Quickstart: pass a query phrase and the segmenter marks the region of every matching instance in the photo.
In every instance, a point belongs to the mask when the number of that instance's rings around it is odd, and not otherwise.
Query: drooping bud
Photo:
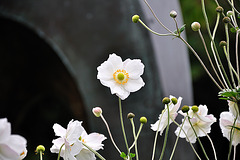
[[[230,23],[231,21],[232,20],[228,17],[224,17],[223,20],[224,23]]]
[[[219,6],[216,8],[216,12],[222,13],[224,10],[221,6]]]
[[[136,23],[138,22],[140,17],[138,15],[134,15],[133,17],[132,15],[132,20],[135,24]]]
[[[170,99],[168,97],[164,97],[166,98],[163,98],[162,102],[163,104],[167,104],[170,103]]]
[[[201,27],[200,23],[198,22],[193,22],[191,25],[192,30],[194,31],[198,31]]]
[[[102,109],[100,107],[96,107],[92,109],[93,114],[97,117],[100,117],[102,113]]]
[[[135,117],[135,114],[131,113],[128,113],[127,118],[130,119]]]
[[[140,119],[140,123],[146,124],[147,122],[147,118],[145,117],[141,117]]]
[[[227,42],[225,41],[221,41],[219,44],[220,48],[221,47],[227,46]]]
[[[170,16],[173,18],[176,18],[177,16],[177,12],[173,10],[170,12]]]
[[[198,106],[194,105],[195,106],[192,106],[191,110],[192,109],[194,113],[198,112],[199,108],[198,110]]]
[[[174,105],[177,104],[177,100],[178,102],[177,98],[173,97],[175,98],[172,98],[171,100]]]
[[[185,105],[184,105],[181,110],[182,110],[183,113],[187,113],[189,110],[189,106]]]
[[[38,153],[42,152],[42,154],[45,150],[45,147],[42,145],[38,145],[35,152]]]
[[[233,16],[233,11],[228,11],[227,14],[228,18],[229,17]]]

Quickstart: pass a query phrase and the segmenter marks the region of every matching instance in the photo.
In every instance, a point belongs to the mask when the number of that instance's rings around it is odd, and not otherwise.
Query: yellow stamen
[[[116,82],[120,84],[124,84],[127,83],[128,79],[129,79],[129,75],[126,71],[122,69],[123,70],[119,69],[117,71],[113,73],[113,77]]]

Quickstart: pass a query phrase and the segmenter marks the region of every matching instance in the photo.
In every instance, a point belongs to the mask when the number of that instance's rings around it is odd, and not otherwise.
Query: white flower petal
[[[24,150],[26,147],[26,143],[27,143],[26,139],[21,136],[17,135],[11,135],[7,142],[5,143],[13,150],[20,156],[20,155]]]
[[[103,146],[102,141],[106,139],[107,138],[103,135],[98,133],[92,133],[88,135],[89,136],[84,137],[84,140],[87,145],[93,149],[97,151],[97,150],[102,149],[103,149],[104,144]]]
[[[103,63],[98,67],[97,68],[98,73],[97,75],[97,79],[104,80],[109,80],[113,79],[113,74],[115,71],[112,63],[108,61],[106,61]]]
[[[108,60],[106,61],[110,61],[108,62],[112,63],[114,71],[119,70],[117,69],[122,69],[123,68],[123,64],[122,59],[121,57],[116,55],[117,54],[112,53],[114,54],[110,54]]]
[[[54,131],[56,136],[64,137],[64,136],[66,133],[66,129],[64,128],[60,125],[55,123],[53,126]]]
[[[125,83],[123,87],[128,91],[131,92],[135,92],[142,88],[145,84],[143,81],[143,80],[141,77],[137,79],[131,79],[129,78],[128,82],[126,84]]]
[[[2,143],[8,139],[11,133],[11,125],[7,120],[6,118],[2,118],[1,120],[0,118],[0,143]]]
[[[123,67],[127,72],[128,74],[129,72],[129,78],[133,79],[137,79],[143,74],[144,70],[144,66],[142,62],[140,61],[142,60],[137,59],[129,60],[131,59],[126,59],[123,63]]]
[[[82,149],[78,155],[76,157],[77,160],[96,160],[95,154],[90,151],[86,149]]]
[[[80,137],[83,131],[82,122],[75,120],[76,121],[72,121],[74,120],[70,121],[67,128],[67,132],[66,134],[67,140],[69,144],[72,144],[77,141]]]
[[[18,160],[20,157],[20,155],[12,149],[6,144],[1,144],[0,147],[0,159],[3,160]]]

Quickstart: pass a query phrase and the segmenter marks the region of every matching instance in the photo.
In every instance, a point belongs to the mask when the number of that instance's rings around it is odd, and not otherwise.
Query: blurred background
[[[55,122],[66,128],[68,123],[72,119],[81,120],[88,133],[95,132],[101,133],[108,137],[106,129],[101,120],[92,115],[91,109],[96,106],[101,106],[106,119],[110,124],[113,136],[120,147],[124,152],[124,145],[118,117],[118,99],[115,95],[111,95],[109,88],[103,87],[96,78],[97,72],[96,68],[107,59],[110,53],[115,53],[124,58],[141,59],[145,66],[143,78],[146,84],[140,91],[131,94],[127,99],[122,102],[125,118],[128,112],[136,113],[136,126],[140,125],[138,119],[142,116],[148,117],[148,122],[143,129],[139,144],[141,159],[149,159],[151,152],[146,152],[146,148],[152,148],[154,133],[149,129],[151,124],[155,122],[163,107],[161,103],[162,98],[169,95],[180,96],[184,99],[182,105],[206,104],[213,115],[218,119],[221,112],[229,109],[226,102],[219,100],[217,95],[219,91],[207,75],[196,59],[178,39],[171,37],[158,37],[150,33],[139,24],[135,24],[131,22],[132,15],[139,14],[142,20],[157,32],[165,33],[153,17],[143,1],[133,0],[110,1],[96,0],[50,0],[35,1],[29,0],[0,0],[0,70],[1,75],[0,84],[0,103],[1,107],[0,118],[7,117],[12,126],[12,133],[24,136],[28,141],[28,155],[25,159],[39,159],[33,152],[39,143],[46,147],[45,159],[56,159],[57,155],[50,153],[49,149],[52,145],[52,141],[55,137],[52,127]],[[207,38],[207,33],[202,14],[200,0],[193,1],[189,0],[170,0],[165,2],[155,1],[148,1],[163,23],[167,25],[170,29],[175,30],[175,24],[169,16],[169,12],[174,9],[178,12],[178,21],[180,26],[186,23],[186,29],[183,35],[199,54],[203,61],[207,61],[203,47],[197,34],[190,29],[191,22],[197,21],[201,23],[203,35]],[[216,147],[217,153],[226,160],[228,140],[222,137],[218,122],[212,125],[211,136]],[[185,140],[181,140],[174,159],[194,160],[194,155],[189,145]],[[121,159],[108,138],[104,143],[104,151],[99,152],[107,159]],[[214,1],[208,0],[206,3],[211,29],[215,22],[215,10],[216,6]],[[173,133],[176,127],[171,126],[170,134],[165,159],[169,156],[176,137]],[[124,119],[129,140],[132,140],[130,121]],[[207,138],[202,138],[205,146],[211,146]],[[161,151],[162,139],[160,136],[157,150]],[[217,41],[224,39],[224,34],[217,34]],[[219,1],[225,9],[229,8],[226,2]],[[213,156],[210,147],[207,151],[211,160]],[[224,29],[221,24],[219,30]]]

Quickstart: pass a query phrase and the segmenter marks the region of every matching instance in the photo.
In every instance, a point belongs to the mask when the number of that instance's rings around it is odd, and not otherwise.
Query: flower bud
[[[193,22],[191,25],[192,30],[194,31],[198,31],[201,27],[200,23],[198,22]]]
[[[173,97],[175,98],[172,98],[171,100],[174,105],[177,104],[177,100],[178,102],[177,98]]]
[[[130,119],[135,117],[135,114],[131,113],[128,113],[127,118]]]
[[[225,41],[221,41],[219,44],[220,48],[221,47],[227,46],[227,42]]]
[[[216,8],[216,12],[222,13],[224,10],[221,6],[219,6]]]
[[[185,105],[184,105],[181,110],[182,110],[183,113],[185,113],[189,111],[189,106]]]
[[[41,150],[42,154],[45,150],[45,147],[42,145],[38,145],[36,149],[36,153],[39,153]]]
[[[232,20],[228,17],[224,17],[223,20],[224,23],[230,23],[231,21]]]
[[[97,117],[100,117],[102,113],[102,109],[100,107],[96,107],[92,109],[93,114]]]
[[[198,110],[198,106],[194,105],[195,106],[192,106],[191,110],[192,109],[194,113],[198,112],[199,108]]]
[[[233,16],[233,11],[228,11],[227,14],[228,18],[229,17]]]
[[[141,117],[140,119],[140,123],[146,124],[147,122],[147,118],[145,117]]]
[[[173,10],[170,12],[170,16],[173,18],[176,18],[177,16],[177,12]]]
[[[170,99],[168,97],[164,97],[166,98],[163,98],[162,102],[163,104],[167,104],[170,103]]]
[[[136,23],[138,22],[140,17],[138,15],[134,15],[133,17],[132,15],[132,20],[135,24]]]

